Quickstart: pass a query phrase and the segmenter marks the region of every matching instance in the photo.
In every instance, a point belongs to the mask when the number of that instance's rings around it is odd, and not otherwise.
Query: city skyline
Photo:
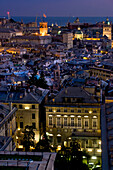
[[[21,0],[17,2],[17,1],[12,0],[8,1],[9,0],[1,0],[1,3],[0,16],[6,16],[8,11],[10,12],[11,16],[40,16],[44,13],[48,16],[70,16],[89,17],[94,17],[98,16],[100,17],[109,16],[113,16],[112,7],[113,3],[112,0],[99,0],[92,1],[88,0],[84,1],[85,0],[75,0],[77,1],[71,0],[61,0],[63,1],[58,0],[56,1],[48,0],[48,2],[44,0],[41,1],[33,0],[32,1],[28,0],[29,1],[24,0],[24,2]]]

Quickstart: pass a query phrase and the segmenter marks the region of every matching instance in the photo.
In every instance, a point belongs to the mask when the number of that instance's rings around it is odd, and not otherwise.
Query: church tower
[[[39,27],[40,31],[40,35],[43,36],[47,35],[48,31],[47,22],[42,22],[38,23],[40,24],[40,29]]]
[[[105,34],[108,38],[109,39],[111,40],[112,38],[112,24],[110,22],[108,18],[107,18],[105,23],[103,25],[103,37]]]

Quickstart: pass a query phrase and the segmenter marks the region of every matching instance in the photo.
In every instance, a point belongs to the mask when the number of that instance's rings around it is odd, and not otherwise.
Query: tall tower
[[[110,22],[108,18],[107,18],[105,23],[103,25],[103,37],[105,34],[108,38],[109,39],[111,40],[112,38],[112,24]]]
[[[39,23],[40,25],[40,35],[44,36],[47,35],[48,31],[47,22],[41,22]]]

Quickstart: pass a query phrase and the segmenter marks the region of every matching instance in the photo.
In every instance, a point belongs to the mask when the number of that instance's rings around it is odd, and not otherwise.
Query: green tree
[[[40,141],[36,144],[35,151],[40,152],[51,152],[52,148],[50,144],[50,141],[47,136],[46,133],[44,133],[43,138],[42,140],[38,140]]]
[[[29,125],[25,126],[24,132],[23,130],[24,136],[22,142],[23,145],[25,149],[25,151],[30,151],[30,146],[33,146],[34,148],[34,141],[35,133],[33,131],[33,126],[27,126]]]
[[[28,84],[33,85],[37,86],[35,87],[40,87],[46,89],[48,88],[47,82],[46,82],[43,71],[41,72],[40,77],[41,78],[37,79],[37,71],[35,68],[34,72],[28,81]]]
[[[89,170],[88,166],[87,165],[83,163],[83,156],[87,156],[83,154],[85,153],[80,150],[80,146],[77,142],[73,142],[71,147],[69,148],[68,148],[64,146],[62,146],[61,150],[58,152],[56,157],[55,164],[55,169],[60,170],[64,169],[67,170]]]

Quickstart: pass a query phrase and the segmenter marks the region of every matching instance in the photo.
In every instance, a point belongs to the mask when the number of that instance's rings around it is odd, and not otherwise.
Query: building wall
[[[103,37],[105,34],[108,38],[109,39],[111,40],[112,38],[112,30],[111,25],[109,26],[103,26]]]
[[[40,135],[39,130],[39,104],[27,104],[17,103],[13,103],[13,107],[14,106],[16,105],[17,109],[18,109],[16,113],[16,122],[18,131],[20,131],[24,130],[25,126],[27,125],[32,126],[33,124],[34,123],[35,123],[35,127],[34,129],[35,135],[35,139],[37,143],[39,140],[39,133]],[[22,125],[23,123],[23,127]]]
[[[64,33],[63,36],[63,43],[66,43],[67,45],[67,49],[73,48],[73,33]]]
[[[112,74],[111,70],[104,69],[98,68],[92,68],[90,69],[92,73],[92,76],[94,76],[102,79],[105,80],[112,78],[113,78],[113,72]]]
[[[78,141],[80,143],[82,150],[85,149],[89,154],[99,156],[100,158],[101,152],[101,139],[100,120],[100,107],[99,105],[95,106],[96,105],[90,106],[85,106],[85,105],[81,107],[71,107],[73,106],[68,107],[64,107],[56,106],[57,107],[50,106],[46,106],[46,130],[47,134],[49,137],[53,146],[57,147],[57,149],[61,149],[61,145],[63,144],[66,146],[70,147],[71,143],[73,139]],[[67,122],[66,124],[66,120],[67,118]],[[74,135],[74,136],[72,135],[73,133]],[[59,121],[60,119],[60,123]]]

